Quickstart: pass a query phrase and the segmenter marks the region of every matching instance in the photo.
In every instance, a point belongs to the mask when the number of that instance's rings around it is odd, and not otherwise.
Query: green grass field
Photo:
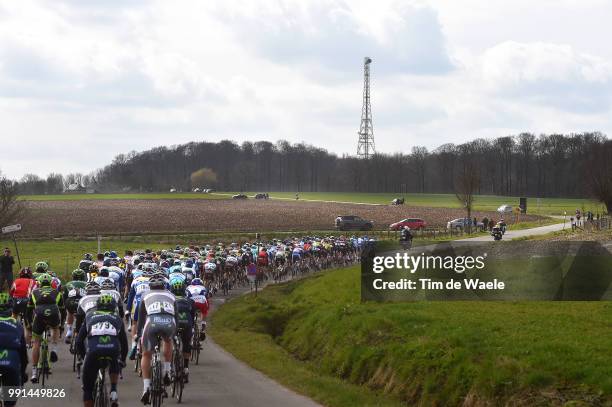
[[[299,195],[302,200],[311,200],[387,204],[397,197],[402,196],[406,197],[406,205],[417,206],[457,208],[461,207],[454,194],[423,194],[363,193],[304,192]],[[595,213],[603,213],[605,208],[601,203],[588,199],[560,198],[541,198],[539,208],[536,198],[528,198],[528,213],[535,214],[563,215],[564,210],[570,215],[577,209],[585,211],[591,210]],[[495,210],[503,204],[509,204],[518,207],[519,197],[512,197],[485,195],[476,196],[475,210]],[[295,193],[285,192],[271,192],[270,198],[295,199]],[[248,193],[249,196],[255,193]]]
[[[297,282],[268,287],[257,296],[247,295],[225,304],[212,316],[211,333],[215,341],[242,360],[285,385],[329,406],[378,405],[440,405],[448,406],[471,405],[610,405],[612,401],[612,356],[609,351],[612,305],[608,302],[469,302],[360,303],[360,269],[353,267],[334,271]]]
[[[453,194],[413,194],[373,193],[310,192],[304,192],[299,194],[301,200],[329,201],[359,203],[389,204],[394,197],[405,196],[407,205],[416,206],[460,208],[460,205]],[[49,195],[23,195],[20,199],[33,201],[56,200],[131,199],[228,199],[237,192],[219,192],[210,194],[194,193],[138,193],[116,194],[71,194]],[[602,213],[606,211],[602,204],[589,199],[559,198],[541,198],[539,206],[536,198],[528,198],[528,214],[562,215],[566,210],[569,216],[577,209]],[[520,198],[486,195],[476,197],[475,210],[496,210],[501,204],[509,204],[517,207]],[[270,198],[293,200],[295,196],[295,192],[271,192]],[[248,192],[247,195],[253,196],[256,192]]]

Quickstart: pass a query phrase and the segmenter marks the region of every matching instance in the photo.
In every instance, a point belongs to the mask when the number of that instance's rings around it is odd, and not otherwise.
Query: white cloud
[[[0,171],[16,178],[27,172],[89,171],[107,164],[118,153],[197,140],[276,140],[305,141],[339,153],[354,153],[361,110],[362,57],[372,56],[372,103],[376,144],[379,151],[408,151],[415,143],[433,148],[443,143],[529,131],[539,132],[597,130],[611,130],[610,82],[612,53],[603,39],[612,36],[612,28],[605,19],[612,11],[612,6],[602,1],[501,1],[467,0],[463,2],[414,0],[280,0],[207,2],[188,0],[179,2],[134,0],[0,1],[0,121],[4,124],[0,138],[11,158],[2,160]]]

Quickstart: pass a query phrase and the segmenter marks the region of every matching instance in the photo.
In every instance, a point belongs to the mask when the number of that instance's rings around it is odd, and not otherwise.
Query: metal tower
[[[357,155],[363,158],[368,158],[375,153],[375,147],[374,142],[370,98],[370,69],[369,69],[372,59],[368,57],[364,57],[364,78],[363,103],[360,130],[358,132],[359,138],[358,142]]]

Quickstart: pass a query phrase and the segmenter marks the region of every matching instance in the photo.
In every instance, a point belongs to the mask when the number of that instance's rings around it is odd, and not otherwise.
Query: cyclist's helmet
[[[108,294],[101,294],[98,298],[96,304],[97,310],[110,311],[114,311],[116,308],[116,302],[112,295]]]
[[[179,296],[184,296],[185,294],[185,284],[180,280],[177,279],[172,281],[171,286],[171,292],[176,295]]]
[[[35,266],[36,270],[36,272],[41,273],[45,273],[48,269],[48,265],[46,262],[40,261],[41,262],[37,262]]]
[[[101,290],[115,290],[116,286],[113,280],[111,279],[105,279],[100,285]]]
[[[104,257],[106,258],[110,257],[110,253],[111,252],[107,251],[104,253]]]
[[[89,268],[89,272],[91,273],[93,272],[97,273],[98,272],[98,268],[97,264],[93,263],[95,264],[91,264]]]
[[[166,281],[163,275],[158,273],[155,273],[149,280],[149,287],[152,289],[164,289],[166,285]]]
[[[20,270],[19,277],[22,278],[27,278],[31,279],[32,277],[32,272],[30,268],[29,267],[25,267]]]
[[[204,285],[203,284],[203,282],[200,278],[196,278],[191,281],[191,285],[200,286]]]
[[[110,253],[110,257],[113,258],[117,258],[118,256],[116,252],[115,251],[111,251]]]
[[[99,284],[93,281],[87,283],[85,288],[87,294],[99,294],[101,289]]]
[[[109,276],[109,272],[108,268],[104,267],[103,267],[99,270],[98,275],[102,277],[107,277]]]
[[[81,269],[75,269],[72,273],[72,277],[73,281],[84,281],[86,280],[86,276],[84,271]]]
[[[44,274],[40,275],[37,279],[38,284],[42,287],[47,286],[51,286],[53,277],[45,272]]]
[[[0,314],[8,314],[12,313],[13,303],[12,304],[12,299],[8,293],[3,292],[1,293],[0,294]]]
[[[93,257],[92,254],[88,253],[87,252],[84,256],[84,260],[91,261],[92,261]]]

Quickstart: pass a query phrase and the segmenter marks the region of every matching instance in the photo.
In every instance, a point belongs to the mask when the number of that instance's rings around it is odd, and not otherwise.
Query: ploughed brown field
[[[23,235],[55,235],[129,233],[168,233],[245,232],[333,230],[336,215],[357,215],[374,222],[374,230],[387,230],[390,223],[409,217],[423,218],[430,227],[446,227],[447,221],[464,216],[464,211],[458,209],[348,204],[274,200],[260,201],[251,199],[243,201],[233,200],[94,200],[72,201],[30,201],[26,203],[29,210],[28,218],[23,225]],[[481,220],[485,216],[498,220],[500,215],[494,212],[476,212],[472,215]],[[536,216],[522,216],[521,220],[536,220]],[[510,224],[515,216],[507,216],[506,221]]]

